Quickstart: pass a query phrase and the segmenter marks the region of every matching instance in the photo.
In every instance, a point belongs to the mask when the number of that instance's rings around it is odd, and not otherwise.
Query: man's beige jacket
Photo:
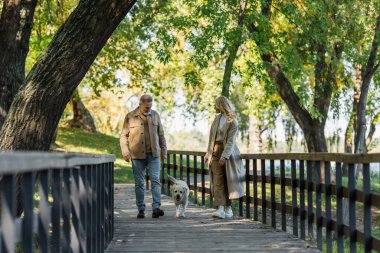
[[[120,136],[120,144],[123,156],[130,155],[131,159],[146,159],[144,128],[144,124],[142,118],[140,117],[140,113],[139,107],[134,110],[128,113],[126,117],[124,122],[123,129]],[[151,142],[152,154],[153,157],[160,157],[166,160],[167,149],[166,142],[163,129],[159,115],[155,110],[151,110],[151,116],[147,117],[148,121],[149,133]]]

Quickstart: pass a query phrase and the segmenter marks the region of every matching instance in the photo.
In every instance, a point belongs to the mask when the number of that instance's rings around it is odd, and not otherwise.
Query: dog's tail
[[[168,174],[168,178],[172,183],[176,183],[177,180],[173,177],[169,175]]]

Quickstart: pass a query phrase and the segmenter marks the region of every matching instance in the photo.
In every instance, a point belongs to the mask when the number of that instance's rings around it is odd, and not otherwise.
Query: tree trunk
[[[291,153],[293,149],[294,138],[297,138],[297,133],[295,125],[296,124],[293,119],[290,113],[288,111],[285,115],[283,120],[282,121],[284,128],[285,140],[287,147],[286,153]]]
[[[253,115],[249,115],[249,144],[247,152],[250,153],[259,153],[259,146],[260,132],[259,128],[260,124],[260,121]]]
[[[345,152],[352,153],[352,127],[355,131],[354,150],[355,154],[367,153],[366,130],[366,107],[369,88],[373,75],[379,67],[379,63],[375,65],[378,49],[378,41],[380,29],[380,14],[376,20],[376,26],[369,56],[365,67],[362,71],[359,66],[355,66],[355,78],[354,95],[353,108],[348,126],[346,130],[345,141]],[[343,220],[345,224],[348,224],[348,220],[349,218],[347,209],[348,205],[348,200],[343,198]],[[361,170],[362,166],[357,164],[355,167],[355,176],[358,177]],[[343,174],[347,176],[348,167],[345,163],[343,167]]]
[[[366,65],[364,71],[362,71],[362,83],[360,89],[360,96],[359,101],[356,108],[356,112],[357,120],[355,128],[356,132],[355,137],[355,148],[354,152],[357,154],[365,153],[366,148],[366,109],[367,99],[369,88],[373,75],[379,67],[379,63],[375,64],[377,56],[378,48],[378,42],[380,30],[380,14],[377,18],[375,32],[372,43],[369,57]]]
[[[254,36],[256,39],[256,43],[259,47],[260,55],[262,60],[265,64],[267,73],[273,83],[277,86],[277,90],[280,96],[287,105],[289,110],[300,127],[302,129],[309,152],[327,152],[327,145],[324,130],[333,90],[333,86],[335,83],[335,70],[330,64],[326,64],[326,49],[324,45],[318,45],[318,49],[316,53],[317,61],[315,68],[315,86],[314,105],[323,118],[313,118],[307,109],[303,108],[299,97],[294,90],[290,81],[286,76],[282,69],[278,59],[273,51],[261,50],[260,46],[263,44],[259,36]],[[261,14],[270,20],[272,0],[268,0],[263,3]],[[319,174],[322,182],[324,182],[324,173],[319,173],[324,171],[324,163],[321,163],[320,171],[313,168],[313,181],[315,181]],[[252,33],[261,33],[261,28],[252,23],[246,28]],[[342,51],[340,47],[335,46],[334,58],[340,59]]]
[[[352,109],[347,127],[345,133],[344,148],[344,152],[347,153],[353,153],[354,151],[353,141],[354,137],[355,127],[357,119],[356,114],[358,104],[360,96],[361,78],[361,73],[360,66],[356,65],[354,69],[355,76],[354,85],[354,92]],[[348,164],[343,164],[343,176],[348,176]]]
[[[229,53],[229,55],[226,61],[223,78],[222,85],[222,95],[226,97],[229,97],[229,90],[230,86],[231,78],[233,67],[234,62],[236,58],[238,50],[241,44],[242,43],[236,43],[233,47]]]
[[[230,47],[228,51],[229,55],[226,61],[222,83],[222,95],[229,98],[230,90],[231,77],[233,69],[233,65],[236,59],[237,53],[242,43],[242,31],[238,31],[240,32],[237,39],[233,43]],[[246,2],[242,2],[240,6],[240,8],[238,18],[238,28],[242,28],[244,23],[244,13],[246,5]]]
[[[327,152],[327,145],[324,131],[327,114],[328,113],[321,115],[325,118],[320,121],[319,119],[313,119],[310,115],[308,111],[300,106],[299,98],[293,89],[290,83],[281,70],[279,65],[275,64],[268,69],[268,74],[272,80],[276,85],[279,93],[281,97],[287,105],[294,118],[302,130],[304,134],[305,140],[308,148],[308,152]],[[329,99],[325,102],[329,104]]]
[[[352,154],[353,152],[353,137],[354,131],[355,111],[355,106],[353,106],[352,112],[351,112],[348,124],[346,128],[344,140],[344,153],[347,153]],[[343,176],[347,177],[348,175],[348,164],[343,164],[342,171]],[[355,94],[354,96],[354,101],[355,99]]]
[[[99,52],[113,32],[134,4],[136,0],[101,0],[97,1],[87,0],[81,0],[76,8],[65,23],[60,28],[45,52],[40,58],[28,75],[22,89],[16,96],[12,104],[7,118],[0,134],[0,149],[48,150],[61,115],[70,98]]]
[[[272,64],[272,60],[270,60],[268,55],[262,57],[266,62],[271,64],[267,71],[270,78],[276,85],[279,93],[281,97],[287,105],[294,118],[302,130],[303,132],[308,149],[308,152],[327,152],[327,145],[324,130],[326,120],[313,119],[310,115],[308,111],[300,106],[300,100],[291,85],[289,81],[283,73],[279,64]],[[326,118],[328,115],[322,115]]]
[[[257,126],[258,130],[258,149],[259,153],[263,153],[264,152],[264,148],[263,133],[266,131],[262,129],[264,128],[263,127],[261,123],[260,122]]]
[[[356,64],[354,71],[355,75],[354,86],[354,92],[352,109],[347,127],[345,132],[344,151],[346,153],[353,153],[354,149],[353,146],[354,130],[356,123],[356,112],[360,96],[361,78],[361,72],[360,67]]]
[[[376,24],[375,31],[372,43],[369,57],[367,63],[365,67],[362,71],[361,81],[360,94],[359,100],[356,107],[356,115],[357,117],[355,127],[355,147],[354,154],[361,154],[366,153],[366,132],[367,128],[366,123],[366,110],[367,100],[369,89],[370,84],[374,73],[376,72],[380,65],[380,63],[375,64],[377,56],[378,48],[378,43],[380,28],[380,14],[376,20]],[[357,179],[362,171],[363,164],[355,164],[355,176]]]
[[[353,143],[354,123],[354,119],[355,115],[353,110],[350,115],[349,121],[345,132],[344,149],[344,153],[353,153]]]
[[[72,107],[73,113],[73,119],[69,121],[69,126],[74,128],[78,128],[91,132],[96,132],[96,129],[93,117],[83,103],[79,94],[78,90],[75,90],[75,91],[71,99],[70,98],[70,103]]]
[[[37,0],[23,0],[19,1],[13,0],[4,0],[0,21],[0,131],[9,111],[12,101],[25,79],[25,63],[29,48],[29,41],[31,32],[33,25],[33,18]]]
[[[269,52],[266,50],[261,51],[260,54],[261,58],[265,64],[268,75],[272,81],[277,87],[278,93],[287,105],[289,110],[300,127],[302,129],[309,152],[327,152],[327,145],[324,130],[333,89],[332,86],[334,83],[334,77],[335,77],[333,68],[325,63],[325,49],[323,45],[319,45],[317,54],[318,58],[315,75],[316,77],[316,88],[314,100],[314,104],[323,118],[321,119],[316,119],[312,118],[308,110],[302,107],[299,96],[295,92],[290,81],[284,73],[274,52]],[[263,4],[261,14],[270,20],[271,14],[271,10],[272,0],[266,0]],[[260,27],[257,27],[255,23],[247,24],[247,28],[250,33],[260,33]],[[263,43],[259,39],[260,36],[255,36],[256,40],[256,44],[260,47]],[[339,57],[341,53],[340,47],[336,47],[336,55],[333,57]]]
[[[308,149],[308,152],[326,152],[328,151],[327,146],[325,134],[324,132],[325,124],[318,122],[314,121],[311,127],[310,128],[306,127],[306,129],[304,126],[303,130]]]
[[[37,0],[23,0],[19,1],[11,0],[4,0],[0,21],[0,133],[14,97],[21,86],[25,78],[25,63],[29,48],[29,44],[30,36],[33,25],[33,18]],[[22,175],[17,175],[17,185],[16,196],[17,202],[16,209],[16,213],[19,217],[23,211],[23,184]]]

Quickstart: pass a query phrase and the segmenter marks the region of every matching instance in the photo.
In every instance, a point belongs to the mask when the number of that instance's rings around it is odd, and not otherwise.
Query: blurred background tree
[[[313,1],[240,1],[232,0],[148,1],[139,1],[120,25],[96,59],[62,116],[62,124],[98,131],[117,136],[125,114],[136,106],[137,97],[144,93],[150,93],[154,96],[156,107],[168,123],[179,114],[190,122],[210,122],[214,116],[213,100],[220,95],[229,96],[236,107],[241,129],[241,143],[243,150],[259,152],[272,151],[304,151],[305,146],[310,151],[355,151],[355,141],[359,135],[357,112],[364,73],[371,56],[373,60],[372,77],[364,86],[368,86],[368,96],[365,100],[366,138],[364,152],[378,150],[376,127],[379,120],[377,54],[374,49],[377,25],[379,1],[326,2],[321,0]],[[26,74],[50,42],[55,33],[77,4],[78,0],[42,0],[37,3],[26,66]],[[191,124],[183,127],[185,131],[193,132]],[[174,147],[184,146],[176,141]],[[337,129],[326,129],[326,121],[329,126]],[[207,130],[202,129],[203,134],[207,135]]]

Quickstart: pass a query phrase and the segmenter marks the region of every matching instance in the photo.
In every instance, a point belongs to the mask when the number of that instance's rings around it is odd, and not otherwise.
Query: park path
[[[151,196],[149,192],[146,193],[147,215],[146,219],[137,219],[136,214],[135,201],[133,185],[128,184],[126,185],[115,185],[115,232],[113,240],[106,252],[110,253],[131,252],[209,252],[213,251],[238,252],[320,252],[315,249],[310,247],[306,242],[284,232],[279,231],[263,225],[259,222],[235,218],[231,220],[223,220],[211,218],[212,209],[196,206],[190,203],[186,214],[186,218],[179,219],[175,218],[175,208],[173,202],[169,197],[162,195],[162,208],[165,212],[165,216],[155,219],[151,219]]]

